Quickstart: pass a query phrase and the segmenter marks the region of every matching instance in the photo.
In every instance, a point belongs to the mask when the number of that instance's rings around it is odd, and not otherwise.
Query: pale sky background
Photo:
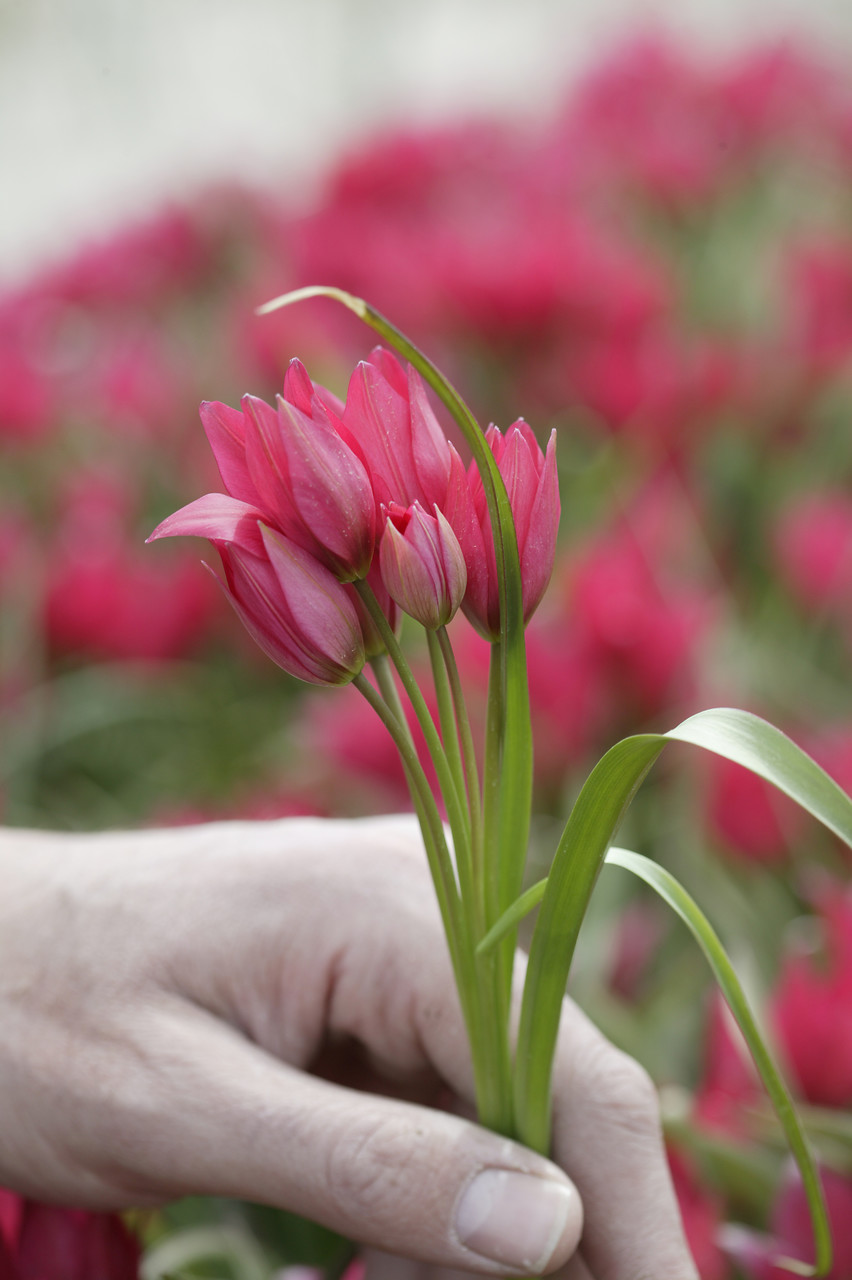
[[[9,281],[129,215],[141,216],[169,195],[180,196],[212,179],[238,175],[309,191],[311,176],[348,141],[388,122],[439,118],[460,109],[541,112],[576,74],[619,39],[648,28],[667,31],[711,56],[768,36],[780,36],[852,57],[852,0],[197,0],[0,0],[0,281]]]

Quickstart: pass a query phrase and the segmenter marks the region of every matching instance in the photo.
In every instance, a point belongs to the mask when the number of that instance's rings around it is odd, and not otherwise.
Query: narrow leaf
[[[511,906],[499,918],[479,943],[476,949],[478,955],[485,954],[519,924],[522,919],[542,901],[547,884],[546,878],[533,885],[520,895]]]
[[[568,820],[554,858],[532,939],[520,1022],[515,1079],[516,1119],[521,1140],[541,1151],[548,1151],[550,1135],[550,1082],[562,1000],[579,931],[606,852],[639,785],[668,741],[680,741],[700,746],[748,768],[779,788],[852,847],[852,801],[832,779],[782,732],[764,720],[745,711],[723,708],[700,712],[667,733],[640,735],[622,740],[607,752],[587,779]]]
[[[728,1005],[742,1032],[800,1171],[811,1217],[815,1242],[816,1268],[804,1267],[800,1260],[776,1258],[775,1264],[804,1275],[826,1275],[832,1264],[831,1234],[821,1180],[805,1133],[791,1096],[762,1037],[733,967],[716,933],[696,903],[671,873],[650,859],[629,850],[611,847],[606,856],[606,862],[630,871],[655,890],[685,923],[704,953]]]

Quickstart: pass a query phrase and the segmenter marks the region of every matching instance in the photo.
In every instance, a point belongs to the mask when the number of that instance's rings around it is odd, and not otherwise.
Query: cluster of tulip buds
[[[367,582],[392,629],[397,627],[399,609],[431,631],[447,625],[460,607],[476,629],[492,640],[499,635],[499,593],[493,540],[483,486],[475,463],[466,468],[437,420],[418,373],[380,347],[352,373],[345,404],[311,380],[299,360],[291,361],[276,407],[246,395],[239,410],[220,403],[204,403],[200,413],[226,492],[206,494],[162,521],[148,540],[181,534],[208,537],[220,554],[224,574],[223,589],[243,624],[267,655],[290,675],[315,684],[340,685],[350,682],[385,645],[354,584]],[[492,426],[486,436],[507,489],[518,539],[525,620],[529,619],[546,589],[554,563],[559,507],[554,435],[543,452],[528,424],[518,420],[505,435]]]

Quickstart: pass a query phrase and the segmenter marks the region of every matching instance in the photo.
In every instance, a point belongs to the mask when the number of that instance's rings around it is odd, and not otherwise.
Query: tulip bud
[[[335,686],[350,682],[365,663],[364,640],[356,611],[344,585],[315,557],[294,542],[263,524],[261,511],[226,495],[212,494],[200,498],[166,519],[147,541],[165,536],[194,535],[210,538],[220,553],[226,580],[219,583],[246,628],[269,658],[290,674],[309,683]]]
[[[467,573],[463,554],[457,538],[445,517],[436,506],[431,516],[416,502],[406,509],[392,503],[387,512],[387,520],[380,546],[380,566],[383,581],[390,595],[402,609],[428,629],[433,630],[448,623],[461,604],[467,584]]]
[[[519,419],[504,436],[495,426],[489,427],[486,437],[506,486],[517,535],[520,564],[524,622],[528,622],[540,602],[551,576],[554,563],[560,508],[555,452],[555,431],[551,436],[544,454],[528,424]],[[473,518],[454,523],[464,554],[468,572],[468,586],[462,608],[471,623],[488,639],[498,639],[500,629],[499,600],[496,565],[490,519],[482,479],[473,463],[467,474]]]

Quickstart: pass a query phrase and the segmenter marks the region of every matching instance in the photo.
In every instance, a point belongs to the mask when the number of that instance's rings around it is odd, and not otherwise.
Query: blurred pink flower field
[[[307,284],[333,284],[370,300],[445,369],[481,418],[506,428],[522,415],[543,447],[556,427],[563,519],[555,577],[527,632],[535,744],[536,813],[542,837],[564,815],[591,763],[622,734],[662,729],[707,705],[742,705],[773,719],[849,790],[852,779],[852,107],[848,75],[781,45],[711,68],[657,42],[624,47],[569,93],[557,115],[532,125],[477,119],[430,131],[390,130],[332,166],[312,208],[279,191],[219,188],[185,199],[70,255],[0,299],[0,817],[6,824],[85,829],[242,816],[369,813],[409,806],[404,776],[389,737],[351,689],[329,693],[289,681],[246,642],[190,542],[144,543],[157,523],[202,491],[221,488],[198,416],[199,401],[238,403],[244,392],[272,403],[294,355],[336,396],[370,345],[355,321],[320,301],[260,319],[253,309],[272,296]],[[632,810],[629,838],[695,889],[732,953],[751,956],[750,989],[772,1032],[824,1167],[836,1241],[835,1280],[852,1280],[852,868],[839,843],[736,764],[669,764]],[[689,1238],[704,1280],[776,1277],[775,1253],[808,1255],[807,1219],[769,1109],[686,938],[641,892],[605,876],[588,920],[572,990],[613,1040],[643,1061],[661,1087],[672,1165]],[[350,1257],[345,1243],[258,1207],[189,1202],[134,1223],[151,1248],[200,1222],[238,1221],[276,1268],[304,1262],[338,1276]],[[0,1194],[0,1277],[28,1280],[23,1226],[37,1211]],[[485,713],[487,643],[459,630],[456,650],[473,709]],[[134,1274],[135,1255],[119,1226],[104,1233],[104,1277]],[[83,1274],[39,1261],[41,1280]],[[77,1214],[65,1226],[82,1238],[91,1228]]]

